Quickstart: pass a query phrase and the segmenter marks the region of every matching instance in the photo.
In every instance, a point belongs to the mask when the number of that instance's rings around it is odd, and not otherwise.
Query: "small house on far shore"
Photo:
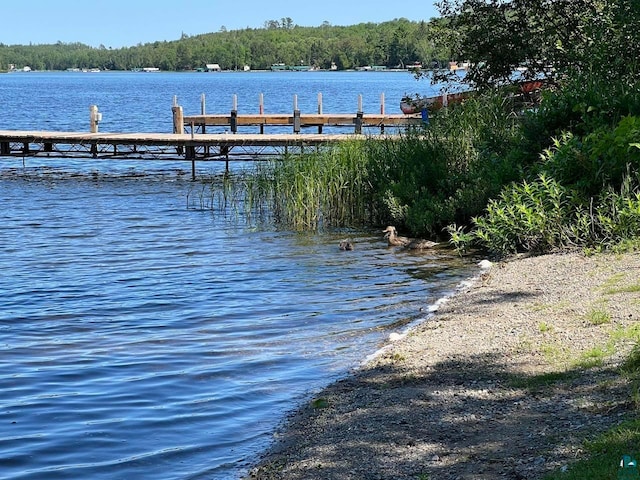
[[[206,64],[206,71],[209,72],[220,72],[221,70],[221,68],[219,64],[215,63],[211,64]]]

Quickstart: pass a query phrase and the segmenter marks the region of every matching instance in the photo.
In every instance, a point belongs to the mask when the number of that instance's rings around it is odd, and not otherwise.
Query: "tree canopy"
[[[334,63],[340,70],[369,65],[380,65],[389,67],[404,66],[417,61],[426,64],[445,65],[450,60],[449,41],[444,41],[446,28],[442,21],[435,19],[428,22],[416,22],[401,18],[381,23],[364,23],[351,26],[333,26],[325,22],[320,27],[302,27],[295,25],[291,17],[278,20],[265,21],[264,28],[229,31],[222,27],[218,32],[192,36],[184,35],[177,41],[161,41],[118,49],[102,47],[94,48],[78,43],[67,44],[59,42],[52,45],[0,45],[0,69],[12,63],[19,68],[26,65],[39,70],[65,70],[71,68],[97,68],[113,70],[124,70],[143,67],[157,67],[163,70],[188,70],[202,68],[207,64],[216,63],[223,69],[240,69],[247,65],[254,69],[268,69],[274,63],[293,65],[305,64],[328,69]]]
[[[526,77],[542,77],[554,82],[571,72],[589,72],[618,77],[629,71],[629,63],[635,63],[640,42],[640,2],[623,0],[442,0],[438,5],[444,19],[450,20],[452,30],[457,34],[452,45],[453,56],[472,62],[466,80],[481,88],[509,81],[517,67],[523,70]]]

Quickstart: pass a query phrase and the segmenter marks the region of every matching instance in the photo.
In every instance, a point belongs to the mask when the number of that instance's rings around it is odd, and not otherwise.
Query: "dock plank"
[[[317,127],[322,126],[354,126],[359,120],[363,126],[377,127],[390,126],[403,126],[418,125],[422,123],[421,115],[397,115],[375,114],[364,114],[360,117],[356,114],[309,114],[301,113],[299,117],[301,126]],[[238,126],[293,126],[295,119],[294,114],[239,114],[235,117],[229,114],[207,114],[203,115],[189,115],[183,117],[184,127],[197,126],[231,126],[233,121]]]
[[[213,133],[206,134],[145,132],[101,132],[97,133],[77,132],[0,130],[0,160],[4,157],[23,157],[117,159],[159,160],[164,159],[184,160],[192,162],[192,175],[195,179],[195,161],[225,161],[228,169],[231,157],[255,160],[264,156],[281,156],[288,153],[303,153],[307,147],[321,148],[343,142],[354,141],[396,139],[401,137],[396,134],[378,134],[336,133],[332,134],[314,133]]]

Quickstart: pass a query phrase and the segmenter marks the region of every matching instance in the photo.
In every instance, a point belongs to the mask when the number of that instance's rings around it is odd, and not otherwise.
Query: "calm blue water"
[[[302,113],[317,113],[318,93],[322,93],[323,113],[355,113],[358,108],[358,96],[362,95],[363,111],[367,113],[380,113],[380,96],[384,93],[386,113],[400,114],[400,98],[407,93],[431,93],[437,90],[425,81],[417,82],[411,74],[404,72],[288,72],[150,73],[114,72],[96,73],[48,73],[32,72],[0,75],[0,93],[3,107],[0,111],[0,129],[72,131],[89,131],[89,107],[96,104],[103,115],[100,132],[172,132],[171,106],[175,95],[186,116],[201,113],[201,94],[205,95],[207,113],[227,113],[233,108],[233,95],[237,96],[238,113],[258,113],[260,93],[264,98],[265,113],[288,113],[293,111],[294,95],[298,97],[298,107]]]
[[[413,254],[387,249],[377,229],[300,234],[253,222],[236,211],[194,209],[187,199],[203,186],[190,181],[181,162],[128,162],[0,158],[0,467],[0,479],[104,478],[237,479],[267,445],[284,414],[329,382],[347,373],[383,345],[389,334],[425,318],[427,308],[473,272],[473,268],[446,254]],[[199,113],[201,93],[206,93],[208,112],[227,111],[232,93],[252,99],[264,91],[267,110],[284,110],[294,93],[314,108],[318,89],[323,92],[326,112],[337,111],[366,91],[365,110],[374,108],[383,90],[389,103],[418,85],[408,73],[317,73],[226,74],[41,73],[0,75],[0,129],[88,130],[88,105],[98,104],[105,117],[100,130],[170,131],[172,95],[178,95],[187,113]],[[347,236],[357,242],[354,252],[339,252],[338,241]],[[214,175],[221,167],[216,164],[199,165],[201,176]]]

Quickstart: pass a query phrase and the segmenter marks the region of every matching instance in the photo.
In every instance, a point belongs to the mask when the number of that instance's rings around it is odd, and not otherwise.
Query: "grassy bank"
[[[513,100],[502,89],[481,95],[434,115],[429,126],[406,132],[400,139],[359,141],[314,153],[258,165],[253,173],[238,179],[232,195],[226,186],[224,195],[241,198],[247,210],[270,211],[274,221],[287,228],[305,230],[362,225],[392,225],[415,236],[440,237],[461,249],[478,248],[499,256],[522,252],[544,253],[564,249],[584,248],[593,251],[636,246],[640,223],[640,82],[619,91],[607,83],[579,78],[555,90],[546,91],[538,108],[529,111],[515,110]]]

